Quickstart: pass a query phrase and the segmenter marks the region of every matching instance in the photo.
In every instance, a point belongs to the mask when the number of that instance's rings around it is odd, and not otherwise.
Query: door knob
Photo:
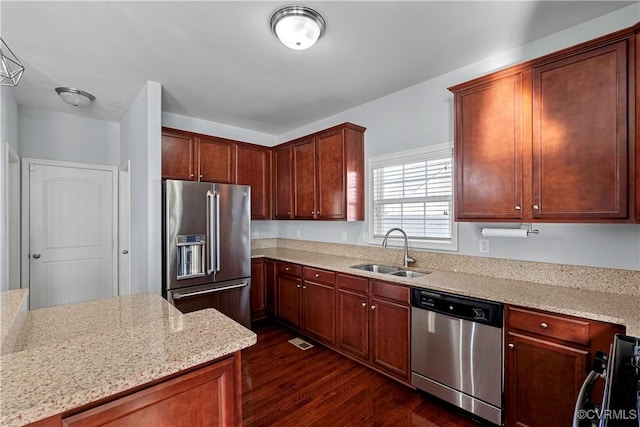
[[[33,254],[32,253],[32,258],[35,259],[39,259],[41,256],[41,254],[37,253]]]
[[[126,255],[127,253],[128,255],[128,250],[124,249],[126,250],[122,250],[122,254]]]

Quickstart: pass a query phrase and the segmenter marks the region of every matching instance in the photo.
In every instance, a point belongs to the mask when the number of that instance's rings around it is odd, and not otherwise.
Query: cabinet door
[[[508,347],[505,353],[506,362],[505,383],[505,391],[508,425],[533,427],[540,426],[571,426],[575,402],[582,383],[587,374],[588,351],[586,351],[509,332],[507,336]]]
[[[163,129],[162,134],[162,179],[195,180],[194,169],[194,151],[195,143],[193,135],[185,132],[185,133]]]
[[[251,259],[251,289],[250,296],[251,318],[252,321],[258,320],[264,317],[265,303],[265,285],[264,262],[262,258]]]
[[[301,279],[285,275],[278,275],[277,282],[278,290],[277,317],[287,322],[296,327],[300,327],[301,321]]]
[[[292,181],[292,152],[290,146],[275,149],[273,153],[274,159],[274,217],[277,219],[288,219],[292,217],[292,202],[293,198]]]
[[[342,351],[346,352],[364,360],[367,360],[369,356],[369,332],[368,321],[370,308],[369,307],[367,295],[342,289],[338,289],[337,294],[337,347]]]
[[[297,219],[314,219],[316,216],[316,202],[315,153],[315,144],[313,139],[293,145],[292,149],[293,163],[293,203],[294,211],[293,216]]]
[[[277,280],[276,271],[275,261],[267,259],[265,262],[265,310],[274,316],[276,312],[276,284]]]
[[[478,219],[494,219],[517,220],[523,218],[523,186],[522,182],[523,166],[523,125],[522,74],[518,73],[463,90],[455,94],[455,132],[456,192],[455,212],[457,220]]]
[[[324,135],[319,135],[316,140],[316,166],[317,198],[318,202],[317,211],[317,219],[346,219],[345,159],[344,152],[344,140],[342,130]]]
[[[534,218],[576,220],[602,218],[626,218],[628,214],[627,177],[628,148],[627,127],[627,40],[576,55],[535,68],[533,74],[533,187],[532,197]]]
[[[184,427],[241,425],[241,407],[235,400],[240,399],[239,384],[234,385],[234,356],[215,364],[158,384],[97,407],[63,419],[62,426],[94,426],[98,425],[121,426],[169,426]]]
[[[271,182],[271,152],[268,148],[244,144],[238,144],[236,154],[236,184],[247,185],[251,185],[251,216],[253,220],[268,220],[271,216],[271,200],[270,196]]]
[[[371,346],[371,362],[376,366],[408,382],[410,378],[410,366],[409,362],[410,354],[409,344],[410,330],[410,307],[406,305],[392,302],[374,297],[372,297],[370,309],[371,315],[371,330],[370,334]]]
[[[304,329],[308,334],[322,342],[332,345],[335,343],[335,288],[331,286],[305,280],[303,284],[303,307]]]
[[[235,174],[234,170],[235,166],[235,145],[232,141],[221,138],[213,137],[198,137],[198,157],[199,181],[222,183],[234,183]]]

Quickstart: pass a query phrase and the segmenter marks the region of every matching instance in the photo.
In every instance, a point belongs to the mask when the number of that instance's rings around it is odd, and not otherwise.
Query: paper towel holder
[[[533,234],[539,234],[539,229],[533,229],[532,224],[528,223],[526,229],[518,228],[498,228],[480,227],[480,233],[482,236],[493,237],[527,237]]]

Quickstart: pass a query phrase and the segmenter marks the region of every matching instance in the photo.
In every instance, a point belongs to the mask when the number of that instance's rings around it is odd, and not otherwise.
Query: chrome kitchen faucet
[[[387,242],[389,234],[394,231],[398,231],[402,233],[404,237],[404,257],[403,266],[406,268],[411,264],[416,262],[413,257],[409,256],[408,243],[408,238],[406,232],[400,228],[390,228],[386,233],[382,245],[383,247],[387,247]]]

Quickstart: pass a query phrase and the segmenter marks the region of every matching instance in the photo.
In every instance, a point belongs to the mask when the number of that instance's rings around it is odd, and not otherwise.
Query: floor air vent
[[[288,342],[302,350],[306,350],[313,347],[313,345],[299,338],[294,338],[288,341]]]

